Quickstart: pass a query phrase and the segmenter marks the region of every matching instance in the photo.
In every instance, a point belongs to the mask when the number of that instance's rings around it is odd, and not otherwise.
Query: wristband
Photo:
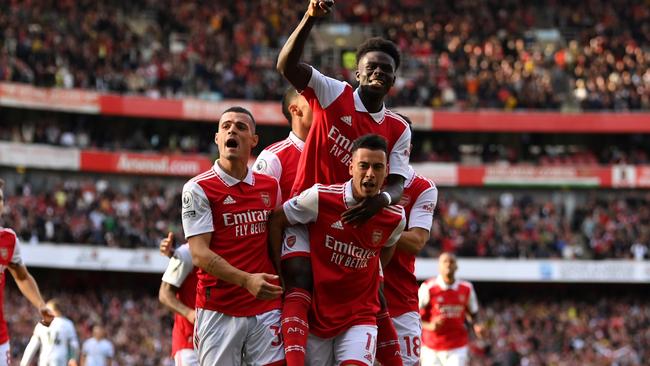
[[[389,193],[385,191],[381,192],[382,195],[386,195],[386,196],[388,199],[388,205],[391,205],[392,203],[392,198],[390,194],[391,193]]]

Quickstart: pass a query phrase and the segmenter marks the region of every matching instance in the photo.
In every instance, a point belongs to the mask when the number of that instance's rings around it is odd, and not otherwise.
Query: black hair
[[[392,57],[395,63],[395,70],[399,69],[401,58],[400,52],[397,47],[393,42],[380,37],[374,37],[368,39],[358,46],[356,55],[357,63],[366,54],[373,51],[378,51],[383,52],[387,54]]]
[[[247,109],[240,106],[232,106],[234,107],[230,107],[223,112],[222,115],[229,112],[240,113],[246,114],[250,117],[254,127],[256,124],[255,120],[251,112]]]
[[[289,106],[298,95],[298,93],[296,89],[292,87],[289,87],[285,92],[282,101],[282,112],[285,117],[290,125],[291,125],[291,113],[289,110]]]
[[[363,148],[371,150],[380,150],[388,155],[388,150],[387,143],[385,138],[377,134],[366,134],[354,140],[352,145],[351,154],[353,154],[357,150]]]

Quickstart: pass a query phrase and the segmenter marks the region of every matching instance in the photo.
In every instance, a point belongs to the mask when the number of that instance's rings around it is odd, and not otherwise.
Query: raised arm
[[[304,47],[310,32],[317,19],[328,14],[334,1],[310,0],[308,8],[301,21],[286,41],[279,54],[276,68],[299,92],[306,88],[311,77],[311,68],[306,64],[300,62]]]

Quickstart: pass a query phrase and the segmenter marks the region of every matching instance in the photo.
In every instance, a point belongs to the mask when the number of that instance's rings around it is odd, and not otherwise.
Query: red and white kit
[[[13,230],[6,228],[0,228],[0,366],[10,365],[10,353],[8,329],[4,314],[4,289],[6,281],[6,270],[9,264],[22,264],[22,259],[20,254],[19,239]]]
[[[406,220],[401,206],[386,207],[366,223],[356,228],[341,222],[340,214],[357,203],[352,194],[351,180],[343,184],[326,186],[316,185],[283,204],[283,208],[290,224],[306,224],[310,244],[302,249],[300,255],[310,255],[312,263],[314,284],[313,299],[309,316],[310,332],[306,355],[309,364],[326,364],[330,361],[338,363],[347,360],[355,360],[371,366],[374,361],[374,350],[376,342],[376,317],[380,307],[378,296],[379,276],[379,253],[383,247],[394,245],[404,228]],[[296,243],[305,241],[287,238],[284,243]],[[360,338],[357,333],[363,333]]]
[[[404,365],[419,365],[421,342],[421,322],[418,310],[418,284],[414,273],[415,267],[415,255],[409,253],[398,248],[387,266],[383,269],[384,275],[384,291],[389,311],[398,334],[401,352]],[[430,231],[432,225],[433,215],[437,201],[438,192],[436,186],[432,181],[417,174],[413,169],[409,166],[409,176],[404,184],[404,191],[400,204],[405,209],[408,229],[419,228]]]
[[[283,200],[289,199],[291,191],[298,169],[299,160],[305,143],[301,140],[291,131],[289,136],[285,139],[272,144],[264,149],[260,154],[253,165],[253,170],[258,173],[269,175],[276,178],[280,184]]]
[[[476,294],[470,282],[457,280],[451,285],[447,285],[440,276],[423,283],[419,290],[419,305],[422,322],[432,322],[439,317],[445,319],[436,331],[424,329],[422,335],[423,347],[422,361],[429,357],[437,359],[457,358],[461,365],[467,362],[468,331],[465,325],[466,313],[475,314],[478,310],[478,302]],[[425,352],[430,353],[425,358]]]
[[[359,137],[371,133],[379,134],[387,140],[389,155],[389,174],[395,174],[407,177],[411,134],[407,122],[400,116],[384,108],[376,113],[369,113],[361,101],[358,90],[354,90],[349,84],[323,75],[312,67],[312,74],[307,87],[302,92],[313,111],[313,122],[301,156],[298,170],[292,191],[292,196],[305,190],[317,183],[326,184],[337,184],[349,180],[348,166],[351,160],[352,142]]]
[[[282,203],[279,185],[275,178],[248,170],[246,177],[241,181],[228,175],[215,163],[212,169],[188,181],[183,188],[182,201],[182,220],[186,237],[212,232],[210,248],[234,267],[250,273],[276,273],[268,254],[267,219],[271,210]],[[227,364],[254,363],[271,364],[285,360],[279,335],[281,300],[258,300],[244,288],[220,280],[199,268],[196,303],[197,313],[194,344],[198,352],[200,364]],[[239,348],[239,353],[232,351]]]
[[[198,280],[197,273],[198,269],[193,266],[191,254],[188,243],[178,247],[174,252],[163,275],[162,281],[171,285],[179,289],[176,296],[183,304],[193,309],[195,308],[196,296],[196,289]],[[174,324],[172,334],[172,356],[175,360],[175,364],[178,366],[198,365],[198,359],[193,348],[193,325],[182,315],[175,313],[174,318]]]

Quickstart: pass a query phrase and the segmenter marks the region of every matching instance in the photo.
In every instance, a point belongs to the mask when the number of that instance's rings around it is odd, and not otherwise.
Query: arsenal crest
[[[296,241],[296,237],[295,235],[291,235],[286,238],[286,245],[290,248],[291,248],[295,245]]]
[[[6,248],[0,248],[0,255],[3,260],[7,260],[8,258],[8,249]]]
[[[378,229],[377,229],[373,231],[372,236],[372,240],[373,244],[376,244],[380,242],[383,236],[383,231]]]
[[[266,192],[262,192],[261,194],[261,198],[265,206],[269,207],[271,203],[269,194]]]

